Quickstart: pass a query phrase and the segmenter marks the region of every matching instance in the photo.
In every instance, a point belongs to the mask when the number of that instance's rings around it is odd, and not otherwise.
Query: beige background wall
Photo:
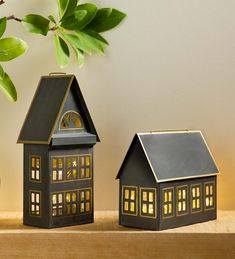
[[[128,13],[128,18],[117,30],[105,33],[111,45],[105,57],[96,55],[87,59],[84,69],[79,69],[72,65],[64,72],[74,73],[78,79],[102,142],[95,147],[95,209],[118,209],[118,182],[114,180],[129,145],[135,132],[141,132],[157,129],[185,128],[202,129],[220,168],[221,174],[218,178],[218,200],[220,209],[235,209],[235,197],[234,193],[235,183],[235,140],[234,136],[235,126],[234,98],[235,92],[235,21],[234,17],[235,5],[233,0],[184,0],[172,1],[168,0],[128,1],[102,0],[94,2],[101,5],[116,7]],[[7,34],[21,37],[29,43],[30,48],[26,55],[19,59],[5,65],[5,67],[14,80],[19,94],[19,101],[13,104],[7,101],[0,91],[0,180],[0,210],[22,210],[22,145],[16,145],[17,137],[41,75],[45,75],[52,71],[60,71],[55,62],[53,42],[51,36],[46,38],[25,32],[21,25],[11,21],[7,30]],[[30,12],[43,14],[56,13],[56,0],[6,0],[6,4],[0,7],[0,16],[14,14],[20,17]]]

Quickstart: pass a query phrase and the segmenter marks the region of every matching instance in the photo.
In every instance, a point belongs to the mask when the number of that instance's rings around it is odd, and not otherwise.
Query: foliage
[[[21,19],[17,18],[13,15],[8,17],[3,17],[0,21],[0,36],[1,38],[6,28],[7,20],[14,20],[22,23],[25,29],[31,33],[40,34],[46,37],[49,32],[54,32],[54,41],[56,52],[56,59],[58,64],[62,69],[69,65],[71,50],[72,50],[76,57],[78,66],[81,67],[84,63],[84,59],[86,54],[90,55],[94,53],[98,53],[103,54],[109,44],[107,40],[99,33],[101,33],[114,28],[125,18],[126,14],[118,10],[111,8],[103,8],[99,9],[94,3],[86,3],[80,4],[79,0],[57,0],[59,14],[59,18],[58,22],[52,14],[47,17],[36,14],[29,14]],[[27,45],[23,40],[13,37],[11,38],[0,39],[0,61],[4,62],[9,61],[23,54],[27,49]],[[0,65],[0,88],[9,96],[11,100],[16,101],[17,95],[14,85],[9,77]],[[4,3],[4,1],[0,1],[0,5]]]

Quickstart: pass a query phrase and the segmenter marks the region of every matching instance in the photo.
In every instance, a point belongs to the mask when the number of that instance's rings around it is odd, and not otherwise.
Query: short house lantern
[[[29,225],[48,228],[79,224],[90,223],[94,221],[93,210],[93,197],[94,193],[93,186],[94,173],[93,168],[93,147],[99,139],[94,126],[77,81],[74,75],[53,75],[41,77],[39,84],[18,139],[18,143],[24,143],[24,210],[23,220],[24,224]]]
[[[120,181],[119,208],[119,222],[121,225],[154,230],[160,230],[177,227],[210,220],[216,219],[216,179],[218,170],[212,155],[201,132],[199,131],[169,131],[167,132],[157,132],[136,134],[133,140],[117,176]]]

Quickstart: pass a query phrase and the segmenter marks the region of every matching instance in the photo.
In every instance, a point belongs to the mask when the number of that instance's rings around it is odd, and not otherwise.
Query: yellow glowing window
[[[86,156],[86,165],[89,166],[90,164],[90,157],[88,156]]]
[[[51,166],[52,168],[52,181],[62,181],[63,179],[63,173],[64,159],[62,158],[52,158]]]
[[[214,207],[214,182],[210,182],[212,183],[205,183],[205,209],[213,209]]]
[[[40,216],[41,214],[41,204],[40,197],[41,193],[39,192],[34,191],[30,191],[30,205],[29,207],[30,211],[30,215],[33,216]]]
[[[63,214],[63,210],[64,206],[63,205],[63,193],[54,193],[56,194],[52,194],[52,215],[53,217],[58,216],[62,216]],[[66,198],[67,200],[67,197]]]
[[[156,204],[155,195],[156,194],[156,190],[152,188],[140,188],[141,195],[140,196],[141,201],[140,199],[141,212],[141,216],[154,217],[156,216],[155,208]]]
[[[66,214],[68,215],[72,214],[76,214],[77,210],[77,192],[75,191],[71,192],[66,193]]]
[[[201,185],[199,184],[195,185],[192,185],[191,190],[191,206],[192,212],[202,211],[201,210]]]
[[[40,157],[35,156],[31,156],[30,159],[31,159],[30,164],[30,180],[33,181],[40,182],[41,174],[40,176],[41,172]]]
[[[74,111],[67,111],[62,117],[60,125],[60,130],[69,130],[69,129],[73,130],[82,129],[84,128],[82,119],[79,113]]]
[[[136,212],[136,188],[134,187],[123,187],[122,199],[123,203],[123,211],[127,214],[135,214]]]
[[[183,215],[187,213],[188,212],[187,207],[187,199],[188,201],[187,196],[188,188],[185,184],[185,186],[181,186],[177,187],[177,214],[179,215]]]
[[[80,213],[87,213],[91,212],[91,189],[87,190],[81,190],[80,193]]]
[[[173,215],[173,191],[174,191],[173,187],[168,188],[164,189],[163,190],[163,216],[164,218],[168,217],[172,217]],[[182,192],[178,193],[178,197],[181,196],[182,196]]]

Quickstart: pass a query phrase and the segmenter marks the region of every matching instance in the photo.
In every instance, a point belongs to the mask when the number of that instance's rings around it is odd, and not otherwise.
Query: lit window
[[[90,178],[91,176],[91,156],[89,155],[83,155],[85,156],[80,156],[79,161],[79,178]]]
[[[140,192],[141,210],[141,216],[154,217],[155,219],[156,215],[156,208],[155,210],[156,202],[155,198],[156,192],[156,190],[154,189],[146,188],[140,188]]]
[[[174,216],[173,199],[174,199],[173,196],[173,188],[174,187],[170,188],[163,189],[163,218],[173,217]]]
[[[77,192],[75,191],[71,192],[68,192],[67,191],[65,200],[66,202],[66,213],[67,215],[76,214],[77,212]]]
[[[136,203],[137,201],[137,187],[130,187],[124,186],[123,189],[123,212],[126,214],[136,215],[137,213]]]
[[[30,209],[30,215],[33,216],[39,216],[41,215],[41,211],[40,206],[41,208],[41,201],[40,203],[41,199],[40,197],[41,193],[38,191],[30,191],[29,196],[30,194],[30,206],[29,211]]]
[[[188,198],[188,187],[186,186],[179,186],[181,187],[177,187],[177,215],[183,215],[187,214],[188,210],[188,206],[187,202]]]
[[[52,158],[52,180],[55,181],[62,181],[63,179],[64,162],[63,158]]]
[[[204,184],[205,192],[205,209],[213,209],[214,207],[214,196],[215,198],[214,191],[214,182],[209,182],[211,183],[206,183]]]
[[[66,176],[67,180],[72,180],[77,178],[78,166],[77,157],[66,157],[66,173],[67,171]]]
[[[92,208],[91,207],[91,201],[92,197],[91,193],[91,189],[84,189],[79,191],[79,199],[80,213],[82,214],[86,213],[90,213]]]
[[[191,211],[193,212],[197,212],[201,211],[201,184],[195,184],[197,185],[192,185],[191,188]]]
[[[41,176],[40,177],[41,165],[41,161],[39,156],[31,156],[30,159],[30,179],[31,181],[35,181],[40,182],[40,178]]]
[[[52,215],[53,217],[58,216],[62,216],[64,214],[63,211],[63,193],[55,193],[53,194],[52,195]]]
[[[73,130],[82,129],[84,128],[83,124],[82,119],[79,113],[72,111],[68,111],[70,112],[66,112],[62,117],[60,125],[60,130]]]

